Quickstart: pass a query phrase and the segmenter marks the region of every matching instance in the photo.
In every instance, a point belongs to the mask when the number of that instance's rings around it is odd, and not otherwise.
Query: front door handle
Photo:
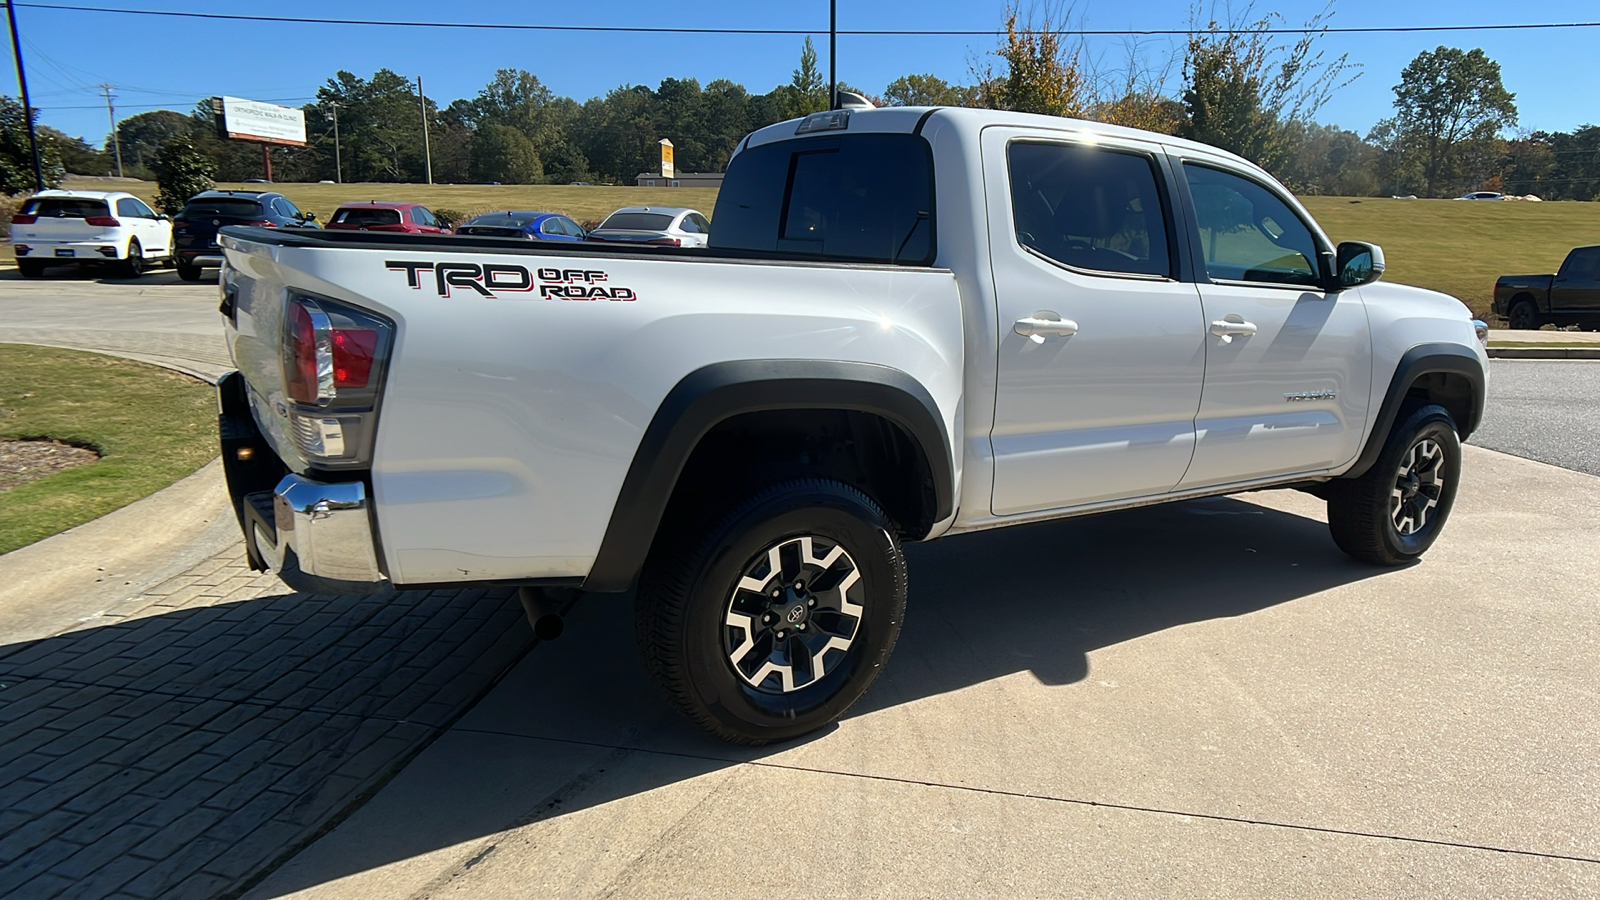
[[[1046,337],[1053,336],[1067,337],[1077,333],[1079,326],[1075,321],[1058,317],[1054,312],[1041,311],[1032,316],[1017,320],[1014,326],[1015,333],[1032,339],[1036,342],[1042,342]]]
[[[1258,330],[1256,325],[1246,321],[1240,316],[1236,314],[1230,314],[1221,320],[1213,321],[1210,325],[1209,330],[1211,334],[1220,338],[1223,343],[1230,343],[1235,336],[1250,336],[1256,334]]]

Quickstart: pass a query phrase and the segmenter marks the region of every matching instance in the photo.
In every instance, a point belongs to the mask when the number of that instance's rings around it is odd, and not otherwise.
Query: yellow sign
[[[659,142],[661,146],[661,176],[665,178],[671,178],[675,177],[674,158],[674,148],[672,142],[668,139],[663,138]]]

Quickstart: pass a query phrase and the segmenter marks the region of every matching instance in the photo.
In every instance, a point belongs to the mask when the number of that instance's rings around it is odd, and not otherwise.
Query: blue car
[[[582,241],[587,236],[585,232],[572,218],[556,213],[524,211],[504,211],[488,213],[474,217],[456,229],[456,234],[465,235],[518,238],[546,241]]]

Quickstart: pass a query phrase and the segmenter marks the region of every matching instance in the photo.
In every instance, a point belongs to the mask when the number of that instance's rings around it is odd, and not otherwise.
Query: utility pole
[[[11,39],[17,71],[35,178],[36,189],[41,191],[45,188],[33,114],[25,74],[25,70],[16,20],[14,4],[8,1],[6,5]]]
[[[839,108],[839,102],[836,71],[836,49],[837,29],[836,0],[830,0],[830,42],[829,47],[830,69],[829,82],[830,110]]]
[[[336,167],[336,183],[342,184],[342,166],[340,150],[340,141],[338,117],[339,102],[331,100],[327,103],[332,107],[332,113],[335,143]]]
[[[418,76],[418,90],[422,119],[422,129],[424,140],[425,159],[427,175],[427,184],[432,185],[433,181],[431,167],[431,155],[428,119],[426,109],[426,99],[423,89],[423,82],[421,76]]]
[[[120,140],[117,129],[117,123],[114,112],[112,86],[102,82],[99,86],[103,92],[106,100],[111,131],[115,152],[115,156],[118,178],[123,177],[123,163],[120,148]]]

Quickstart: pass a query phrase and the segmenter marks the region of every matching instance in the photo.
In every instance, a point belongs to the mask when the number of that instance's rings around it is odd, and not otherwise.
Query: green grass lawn
[[[1571,247],[1600,243],[1600,203],[1558,202],[1477,202],[1438,200],[1403,201],[1381,198],[1304,197],[1304,203],[1334,240],[1367,240],[1383,246],[1388,267],[1386,280],[1444,291],[1462,299],[1480,316],[1487,316],[1496,277],[1505,274],[1554,272]],[[372,199],[408,200],[469,213],[508,208],[540,209],[563,212],[581,221],[598,219],[622,205],[689,206],[711,215],[718,191],[708,188],[658,188],[532,185],[517,186],[356,184],[284,184],[272,185],[302,207],[317,212],[324,220],[342,201]],[[153,202],[157,187],[149,182],[117,182],[74,178],[68,187],[127,190]],[[260,189],[263,185],[221,185],[241,189]]]
[[[8,552],[98,517],[148,495],[195,471],[218,453],[214,389],[194,379],[150,365],[83,352],[0,343],[0,439],[48,438],[97,450],[102,459],[0,492],[0,553]]]

